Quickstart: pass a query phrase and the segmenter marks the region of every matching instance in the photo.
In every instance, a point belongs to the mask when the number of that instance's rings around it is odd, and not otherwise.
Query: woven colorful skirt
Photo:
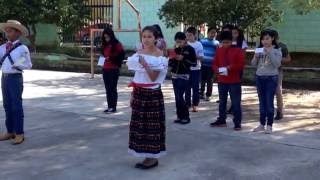
[[[132,109],[132,115],[130,124],[129,141],[129,153],[137,157],[150,158],[158,158],[162,155],[166,154],[165,135],[166,128],[165,127],[165,112],[163,95],[161,89],[134,88],[133,93],[133,99],[131,103]]]

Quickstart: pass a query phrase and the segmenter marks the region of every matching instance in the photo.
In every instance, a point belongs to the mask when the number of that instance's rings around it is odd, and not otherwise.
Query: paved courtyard
[[[90,79],[88,74],[41,71],[25,71],[25,85],[24,98],[26,142],[19,146],[13,146],[8,142],[0,142],[0,180],[151,180],[279,180],[315,180],[320,178],[320,92],[285,90],[285,102],[286,106],[285,119],[274,124],[275,133],[271,135],[251,133],[252,128],[258,124],[258,105],[256,92],[254,87],[243,87],[243,108],[244,112],[243,131],[235,133],[232,129],[231,116],[228,121],[229,128],[213,129],[207,125],[217,117],[218,111],[218,105],[214,102],[217,98],[216,86],[214,87],[215,95],[212,102],[201,102],[200,112],[191,114],[192,123],[185,126],[173,124],[175,117],[175,107],[172,86],[168,80],[162,88],[165,95],[167,127],[167,141],[168,155],[160,159],[160,166],[152,170],[142,171],[134,168],[134,164],[139,160],[127,154],[128,130],[128,125],[130,118],[129,97],[131,89],[126,87],[131,78],[121,76],[119,84],[119,102],[118,113],[111,115],[106,115],[102,113],[105,107],[105,94],[103,82],[99,75],[94,79]],[[4,111],[1,105],[0,110],[0,131],[4,133]]]

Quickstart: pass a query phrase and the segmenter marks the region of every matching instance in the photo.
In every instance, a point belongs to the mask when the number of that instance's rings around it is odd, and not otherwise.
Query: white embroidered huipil
[[[158,71],[160,71],[160,73],[158,77],[155,81],[151,81],[145,69],[139,62],[139,53],[134,55],[128,58],[127,65],[129,70],[135,71],[135,73],[134,77],[132,81],[135,83],[142,84],[157,84],[157,85],[148,88],[154,89],[159,87],[164,81],[166,77],[168,68],[168,60],[167,58],[162,56],[158,57],[150,55],[148,55],[140,54],[141,56],[143,56],[150,69]]]
[[[15,66],[22,70],[30,69],[32,68],[32,64],[28,47],[24,45],[20,45],[20,46],[13,50],[10,54],[14,63]],[[1,72],[7,74],[22,73],[22,72],[16,69],[14,69],[8,57],[4,60],[4,61],[1,67]],[[6,53],[6,47],[9,42],[6,43],[0,46],[0,60]],[[19,40],[18,40],[14,42],[13,41],[13,46],[19,42]]]

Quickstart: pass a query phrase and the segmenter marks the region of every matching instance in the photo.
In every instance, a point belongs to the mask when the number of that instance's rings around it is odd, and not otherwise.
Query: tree
[[[29,32],[28,38],[31,44],[31,49],[35,50],[35,45],[37,32],[36,25],[38,23],[50,23],[55,24],[62,27],[64,32],[70,32],[76,30],[77,27],[79,27],[85,23],[89,16],[90,12],[88,8],[86,8],[86,0],[27,0],[16,0],[8,2],[7,0],[0,0],[0,20],[5,21],[9,19],[13,19],[18,20],[28,28]]]
[[[287,3],[294,9],[295,9],[298,14],[305,14],[311,12],[309,11],[320,9],[320,1],[318,0],[286,0],[286,4]]]
[[[275,9],[272,5],[272,0],[168,0],[160,9],[158,13],[160,19],[164,21],[168,27],[173,27],[178,25],[182,23],[189,25],[197,26],[206,23],[210,26],[220,27],[228,23],[237,25],[244,29],[248,27],[255,27],[254,29],[260,30],[262,27],[270,26],[272,22],[280,20],[282,11]]]

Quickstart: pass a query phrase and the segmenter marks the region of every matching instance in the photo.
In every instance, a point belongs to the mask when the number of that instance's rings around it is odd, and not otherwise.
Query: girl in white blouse
[[[132,114],[130,123],[129,142],[129,153],[135,156],[144,158],[144,162],[137,163],[135,167],[141,169],[149,169],[158,166],[158,158],[162,155],[166,154],[165,133],[165,112],[163,95],[161,89],[161,85],[164,81],[167,72],[168,60],[163,56],[163,52],[156,47],[157,31],[151,26],[146,26],[142,32],[142,39],[143,49],[134,55],[128,58],[127,64],[129,69],[135,71],[135,75],[131,84],[130,85],[133,89],[131,102]]]

